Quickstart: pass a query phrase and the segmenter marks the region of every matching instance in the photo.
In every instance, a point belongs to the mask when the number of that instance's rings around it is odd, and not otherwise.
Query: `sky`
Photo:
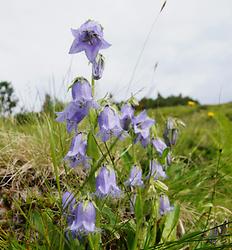
[[[144,96],[156,98],[158,91],[164,96],[181,93],[192,97],[204,104],[215,104],[232,101],[232,0],[168,0],[164,10],[159,14],[163,1],[159,0],[97,0],[88,0],[84,1],[76,0],[19,0],[0,0],[0,80],[10,81],[13,85],[21,105],[28,109],[40,109],[45,93],[55,96],[59,99],[66,101],[70,100],[70,93],[66,90],[75,76],[83,76],[90,80],[91,72],[91,67],[83,53],[72,55],[68,54],[73,38],[70,29],[77,28],[88,19],[97,20],[104,28],[104,38],[113,45],[108,49],[102,51],[106,59],[106,65],[103,78],[96,83],[97,97],[102,97],[108,92],[112,93],[117,101],[127,98],[133,93],[140,99]],[[158,68],[154,68],[158,62]]]

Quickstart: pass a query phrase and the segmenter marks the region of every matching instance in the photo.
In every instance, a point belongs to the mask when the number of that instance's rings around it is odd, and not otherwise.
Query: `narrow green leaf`
[[[91,131],[90,131],[88,135],[87,142],[87,155],[90,157],[94,160],[98,160],[100,156],[99,150],[98,147],[96,140],[93,135]]]
[[[179,218],[180,211],[180,207],[178,205],[174,207],[174,210],[168,213],[167,213],[165,221],[164,228],[162,234],[162,239],[165,243],[168,240],[175,240],[176,238],[176,228]]]

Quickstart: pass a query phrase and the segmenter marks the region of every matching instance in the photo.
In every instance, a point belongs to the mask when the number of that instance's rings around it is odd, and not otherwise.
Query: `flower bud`
[[[102,75],[104,70],[105,64],[105,60],[103,56],[104,55],[98,54],[95,60],[94,62],[93,60],[92,67],[92,76],[94,80],[100,80],[98,79],[102,78]]]

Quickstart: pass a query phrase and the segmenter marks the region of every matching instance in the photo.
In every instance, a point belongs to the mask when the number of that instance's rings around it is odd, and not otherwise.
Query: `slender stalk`
[[[94,98],[95,92],[95,79],[94,81],[93,76],[91,80],[92,90],[92,94]]]

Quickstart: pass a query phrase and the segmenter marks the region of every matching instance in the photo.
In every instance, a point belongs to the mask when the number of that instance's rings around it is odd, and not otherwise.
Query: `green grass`
[[[65,125],[55,122],[53,117],[42,114],[38,116],[32,113],[26,123],[19,124],[15,119],[0,119],[0,126],[0,195],[1,199],[0,216],[0,243],[3,247],[8,238],[15,244],[15,249],[21,249],[17,242],[28,240],[39,237],[33,232],[33,227],[43,231],[49,230],[53,232],[52,236],[47,235],[44,240],[51,250],[56,248],[64,243],[64,238],[58,236],[63,233],[57,230],[52,224],[63,227],[64,221],[60,218],[61,212],[60,195],[68,188],[78,195],[78,188],[83,181],[85,173],[79,169],[71,171],[62,160],[69,147],[71,136],[66,133]],[[172,202],[180,205],[181,220],[186,231],[197,230],[204,230],[206,225],[214,226],[222,223],[226,220],[231,221],[232,217],[232,198],[231,194],[232,184],[232,103],[220,105],[210,106],[199,106],[193,107],[183,106],[157,109],[148,111],[149,115],[154,118],[159,126],[158,134],[162,137],[162,129],[166,118],[170,116],[179,118],[187,125],[181,131],[177,144],[173,151],[173,163],[168,169],[168,179],[166,183],[169,188],[170,197]],[[216,115],[210,119],[207,114],[210,110]],[[118,237],[115,233],[110,240],[114,241]],[[55,234],[59,240],[60,245],[53,238]],[[44,224],[49,228],[39,227]]]

